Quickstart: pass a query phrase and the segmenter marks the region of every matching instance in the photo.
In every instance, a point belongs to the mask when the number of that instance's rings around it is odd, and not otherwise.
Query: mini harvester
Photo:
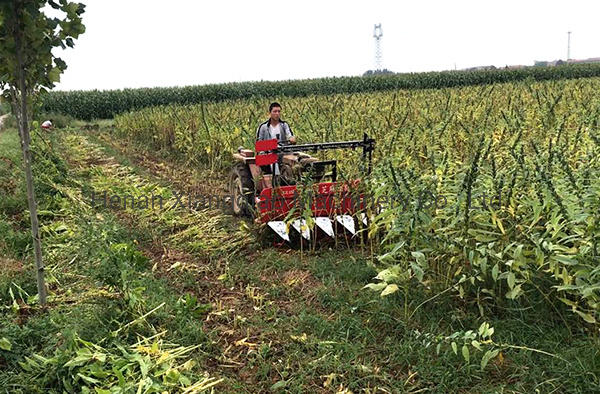
[[[230,174],[229,189],[232,200],[233,212],[235,216],[253,216],[258,223],[265,223],[284,240],[290,242],[290,236],[299,235],[307,241],[321,233],[334,239],[337,235],[344,234],[353,237],[359,227],[366,226],[368,222],[363,196],[356,193],[361,180],[338,182],[337,162],[333,160],[320,161],[306,153],[340,149],[362,149],[362,155],[364,172],[371,173],[371,156],[376,142],[365,133],[362,140],[294,145],[282,145],[277,139],[257,141],[254,151],[240,147],[234,155],[234,164]],[[310,190],[307,199],[306,186]]]

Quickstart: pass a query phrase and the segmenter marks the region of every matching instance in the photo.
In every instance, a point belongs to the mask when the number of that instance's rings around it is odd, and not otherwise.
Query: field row
[[[97,91],[88,91],[50,92],[44,99],[44,111],[64,114],[85,120],[111,118],[117,114],[148,107],[171,104],[196,104],[204,102],[214,102],[253,98],[260,99],[283,99],[283,97],[306,97],[316,95],[349,94],[404,89],[416,89],[443,88],[511,82],[527,80],[540,81],[583,78],[600,76],[600,64],[582,64],[544,68],[528,68],[515,70],[471,71],[453,71],[386,75],[380,76],[328,78],[271,82],[269,81],[219,84],[166,88],[149,88]]]
[[[283,101],[283,115],[299,138],[299,143],[359,139],[365,131],[377,141],[374,172],[370,183],[372,196],[417,196],[424,192],[444,197],[447,202],[443,209],[425,210],[418,204],[392,209],[379,216],[370,229],[371,233],[384,232],[378,258],[389,266],[377,288],[394,283],[396,291],[416,279],[435,292],[456,285],[455,291],[461,297],[468,293],[475,298],[482,290],[496,297],[521,298],[532,289],[541,289],[588,322],[594,323],[600,319],[599,231],[600,191],[600,100],[597,94],[600,88],[600,78],[538,82],[524,82],[453,89],[413,90],[319,97],[296,98]],[[267,117],[263,100],[241,100],[232,102],[150,108],[115,117],[116,135],[181,158],[190,164],[226,171],[236,146],[252,147],[257,125]],[[343,155],[332,153],[326,158],[339,158],[341,172],[351,179],[361,176],[361,155],[357,152]],[[473,210],[472,196],[501,196],[502,206]]]

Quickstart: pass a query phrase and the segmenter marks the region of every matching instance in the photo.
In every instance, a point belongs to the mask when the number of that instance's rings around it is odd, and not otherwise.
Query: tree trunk
[[[15,41],[18,64],[19,82],[19,102],[15,103],[15,107],[20,107],[15,115],[18,121],[25,168],[27,187],[28,202],[30,214],[35,260],[37,271],[37,281],[39,301],[41,305],[45,305],[47,301],[44,273],[44,267],[42,259],[41,241],[39,234],[39,225],[37,213],[37,206],[35,198],[33,179],[31,164],[31,154],[29,146],[30,139],[27,102],[27,96],[26,73],[23,60],[21,33],[19,24],[20,20],[18,13],[18,8],[23,6],[16,1],[13,1],[16,30],[16,39]],[[15,95],[12,100],[16,100]]]

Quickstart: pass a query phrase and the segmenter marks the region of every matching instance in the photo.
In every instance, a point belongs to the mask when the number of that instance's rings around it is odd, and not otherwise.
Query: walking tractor
[[[361,181],[357,179],[338,183],[337,161],[333,160],[320,161],[306,153],[340,149],[362,149],[362,155],[364,172],[371,173],[371,156],[376,142],[365,133],[362,140],[295,145],[281,144],[277,139],[257,141],[254,151],[240,147],[233,156],[235,162],[230,174],[229,186],[232,199],[233,213],[237,216],[253,216],[257,222],[266,224],[285,241],[292,242],[290,238],[300,236],[307,241],[320,234],[333,238],[341,234],[353,236],[357,233],[357,229],[369,224],[364,195],[357,193]]]

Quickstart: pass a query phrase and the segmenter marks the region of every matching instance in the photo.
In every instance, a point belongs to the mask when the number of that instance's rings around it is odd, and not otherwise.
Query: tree
[[[379,70],[369,70],[363,73],[363,77],[369,76],[380,75],[394,74],[395,73],[387,69],[382,69],[384,70],[377,69]]]
[[[10,101],[17,120],[23,155],[27,187],[28,203],[29,207],[37,275],[39,301],[41,305],[46,305],[46,292],[44,278],[44,271],[36,203],[31,165],[30,138],[30,121],[31,107],[40,94],[54,87],[61,74],[67,67],[65,62],[51,53],[53,49],[59,47],[63,49],[74,46],[73,40],[86,31],[80,15],[84,12],[85,5],[64,0],[55,1],[37,0],[0,0],[0,53],[2,57],[0,64],[0,89]],[[48,17],[43,9],[50,11],[49,7],[54,9],[53,13],[62,13],[61,17]]]

